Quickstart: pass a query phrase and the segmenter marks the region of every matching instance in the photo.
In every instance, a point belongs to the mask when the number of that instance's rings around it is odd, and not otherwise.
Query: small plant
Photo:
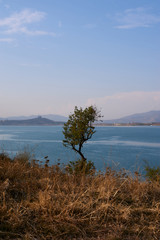
[[[146,177],[151,181],[153,181],[160,182],[160,167],[150,167],[148,164],[145,168],[146,173]]]
[[[93,162],[90,161],[86,162],[88,161],[83,161],[80,159],[76,161],[69,161],[71,162],[67,165],[66,170],[68,173],[73,174],[77,174],[75,175],[80,174],[91,175],[95,173],[95,167]]]
[[[23,163],[29,163],[31,157],[29,152],[25,151],[21,152],[17,153],[17,154],[14,159],[14,161],[17,161]]]
[[[8,154],[4,152],[0,153],[0,160],[3,161],[11,161],[11,160]]]

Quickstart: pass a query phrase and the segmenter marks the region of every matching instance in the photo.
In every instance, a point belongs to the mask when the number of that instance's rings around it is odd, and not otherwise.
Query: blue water
[[[160,127],[148,126],[142,127],[97,127],[96,132],[90,140],[83,146],[83,152],[87,159],[93,161],[98,170],[104,170],[108,165],[115,169],[124,168],[131,171],[137,170],[139,168],[142,172],[146,160],[150,166],[156,166],[160,165]],[[48,156],[51,164],[55,164],[59,158],[61,162],[66,164],[79,158],[72,150],[64,147],[62,143],[63,137],[61,126],[25,127],[19,126],[0,126],[0,150],[8,153],[13,157],[17,152],[21,152],[24,150],[30,151],[37,159],[44,161],[44,157]]]

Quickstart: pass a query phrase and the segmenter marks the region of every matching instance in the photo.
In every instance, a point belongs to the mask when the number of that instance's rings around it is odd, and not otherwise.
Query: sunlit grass
[[[40,239],[94,239],[121,240],[143,239],[147,240],[156,239],[160,239],[160,186],[158,182],[141,181],[137,172],[134,177],[126,175],[124,171],[117,172],[107,168],[105,174],[98,173],[94,175],[80,175],[69,174],[62,169],[57,165],[49,167],[47,163],[43,166],[33,160],[29,163],[27,154],[21,154],[12,160],[5,154],[0,154],[0,239],[22,239],[27,240]]]

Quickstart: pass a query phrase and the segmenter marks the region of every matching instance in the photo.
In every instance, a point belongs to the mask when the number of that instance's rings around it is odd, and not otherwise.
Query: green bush
[[[148,164],[145,168],[146,173],[146,177],[151,181],[153,181],[160,182],[160,167],[150,167]]]
[[[70,162],[66,167],[66,171],[71,174],[77,174],[75,175],[79,174],[92,175],[95,173],[95,167],[93,162],[89,161],[85,161],[82,159],[80,159],[76,161],[70,161]]]

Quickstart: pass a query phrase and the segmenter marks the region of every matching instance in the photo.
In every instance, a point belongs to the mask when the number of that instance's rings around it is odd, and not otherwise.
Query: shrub
[[[145,168],[146,173],[146,177],[151,181],[153,181],[160,182],[160,167],[150,167],[148,164]]]
[[[88,162],[86,161],[82,161],[84,160],[80,159],[76,161],[70,161],[70,162],[66,167],[66,171],[71,174],[77,174],[75,175],[79,174],[92,175],[95,173],[95,167],[93,162],[89,161]]]

